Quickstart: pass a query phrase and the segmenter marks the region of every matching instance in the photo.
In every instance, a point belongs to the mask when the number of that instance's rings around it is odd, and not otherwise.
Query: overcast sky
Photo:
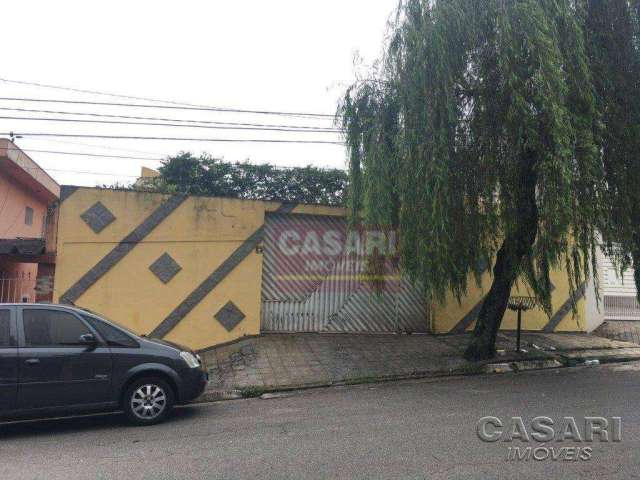
[[[0,78],[237,109],[335,114],[338,101],[355,76],[354,57],[357,51],[368,63],[379,55],[387,22],[398,0],[304,0],[114,1],[105,2],[20,0],[5,11],[0,36],[4,50]],[[142,166],[158,167],[160,158],[182,151],[204,152],[233,161],[267,162],[283,166],[312,165],[343,168],[346,154],[342,145],[316,144],[209,143],[185,141],[124,140],[25,136],[16,142],[61,184],[91,185],[132,181]],[[84,134],[237,139],[282,139],[340,141],[341,137],[334,133],[271,132],[70,123],[0,119],[0,132]],[[333,127],[332,119],[211,112],[46,103],[0,100],[0,107],[11,108],[248,123]],[[132,100],[0,82],[1,97],[128,102]],[[96,118],[0,109],[0,116],[75,118]],[[142,157],[150,160],[88,157],[38,152],[33,150],[73,152]],[[70,170],[106,173],[118,176],[66,172]]]

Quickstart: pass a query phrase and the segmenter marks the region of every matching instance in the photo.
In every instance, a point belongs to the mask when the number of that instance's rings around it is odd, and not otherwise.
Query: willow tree
[[[605,221],[602,230],[606,249],[617,265],[621,273],[635,263],[635,281],[640,301],[640,79],[640,0],[589,0],[585,27],[589,56],[598,108],[601,113],[602,125],[599,142],[601,146],[607,181],[607,202],[608,214],[603,217]]]
[[[420,283],[430,297],[441,301],[450,290],[460,299],[467,291],[469,281],[479,281],[485,264],[493,264],[492,282],[480,312],[466,356],[473,359],[491,358],[495,353],[495,340],[514,283],[523,282],[550,314],[551,306],[550,270],[563,267],[567,272],[572,293],[594,270],[599,222],[605,211],[605,172],[598,143],[600,125],[585,36],[586,5],[580,0],[408,0],[400,3],[382,59],[368,78],[357,81],[347,92],[339,113],[350,150],[351,206],[353,215],[367,222],[394,225],[400,232],[400,264],[404,273]]]

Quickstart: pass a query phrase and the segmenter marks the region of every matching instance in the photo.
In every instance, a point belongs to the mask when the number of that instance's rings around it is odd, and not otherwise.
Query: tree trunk
[[[634,272],[634,281],[636,289],[637,299],[640,303],[640,232],[636,232],[631,239],[631,245],[630,249],[632,263],[631,267],[633,268]],[[640,218],[640,205],[637,205],[632,214],[636,218]]]
[[[637,249],[633,252],[632,256],[634,272],[634,277],[638,302],[640,302],[640,243],[636,241]]]
[[[465,357],[469,360],[481,360],[493,358],[495,354],[495,343],[498,330],[508,305],[511,290],[520,273],[523,260],[532,249],[537,235],[538,225],[538,210],[536,200],[536,190],[537,178],[534,159],[535,155],[523,155],[521,168],[519,169],[520,187],[519,192],[513,192],[517,218],[512,219],[513,228],[506,232],[503,242],[497,254],[496,261],[493,271],[494,275],[493,283],[484,301],[474,330],[472,339],[465,353]]]

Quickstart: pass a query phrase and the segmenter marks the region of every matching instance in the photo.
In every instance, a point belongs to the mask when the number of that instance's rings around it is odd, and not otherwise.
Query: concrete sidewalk
[[[584,334],[568,334],[523,333],[522,346],[526,353],[515,354],[515,334],[499,333],[497,345],[500,355],[490,362],[468,362],[461,356],[469,340],[468,334],[446,335],[392,335],[318,334],[266,334],[201,352],[210,374],[210,383],[203,399],[207,400],[259,395],[265,392],[349,383],[397,379],[577,365],[593,358],[604,362],[624,361],[640,359],[640,347],[635,344]]]
[[[628,341],[633,343],[640,344],[640,321],[605,321],[602,325],[595,330],[594,334],[614,340]]]

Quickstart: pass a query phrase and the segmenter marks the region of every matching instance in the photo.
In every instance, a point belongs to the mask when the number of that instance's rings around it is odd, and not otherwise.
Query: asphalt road
[[[521,479],[588,478],[629,479],[640,476],[640,363],[611,366],[423,381],[413,381],[311,390],[279,398],[239,400],[180,408],[168,423],[148,428],[132,428],[117,414],[6,424],[0,424],[0,479],[231,479],[380,478],[435,479],[500,478]],[[560,423],[565,416],[574,416],[580,425],[585,416],[622,417],[622,442],[550,442],[546,447],[589,446],[593,449],[590,460],[507,461],[508,446],[539,447],[538,443],[480,441],[475,432],[478,419],[488,414],[506,420],[519,415],[526,421],[537,415],[547,416]]]

